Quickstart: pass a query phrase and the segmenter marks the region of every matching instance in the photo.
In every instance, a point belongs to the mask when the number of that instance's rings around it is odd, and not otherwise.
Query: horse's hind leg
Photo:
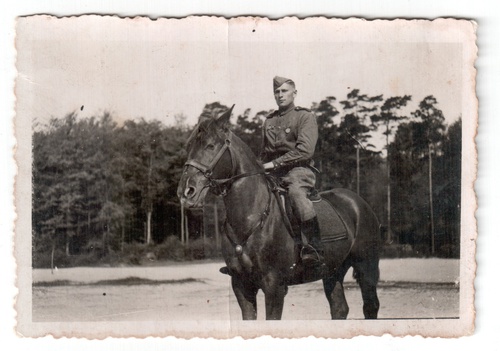
[[[377,293],[377,286],[379,275],[378,259],[374,260],[367,260],[354,266],[356,280],[360,287],[363,300],[363,312],[366,319],[377,319],[380,305]]]
[[[378,315],[378,312],[380,305],[377,294],[376,286],[360,283],[363,301],[364,301],[363,308],[363,312],[366,319],[377,319]]]
[[[343,283],[344,277],[349,267],[341,267],[333,276],[323,279],[323,283],[325,294],[329,303],[330,307],[331,317],[333,319],[346,319],[349,311],[349,308],[345,297]]]
[[[237,277],[232,277],[231,281],[233,290],[236,297],[239,305],[242,312],[242,316],[243,320],[256,320],[257,316],[257,295],[258,289],[253,286],[253,285],[246,283],[244,279]]]

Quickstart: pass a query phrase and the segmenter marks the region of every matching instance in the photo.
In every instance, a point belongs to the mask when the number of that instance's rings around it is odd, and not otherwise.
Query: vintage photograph
[[[457,337],[474,333],[474,296],[476,221],[476,146],[478,103],[476,96],[476,25],[473,21],[452,19],[418,20],[377,20],[285,17],[274,21],[263,17],[222,17],[194,16],[178,19],[87,15],[74,17],[35,16],[19,17],[16,28],[16,160],[19,170],[16,181],[16,260],[18,268],[17,332],[27,336],[83,337],[87,338],[164,336],[218,338],[270,336],[284,338],[304,337],[349,338],[362,335]]]

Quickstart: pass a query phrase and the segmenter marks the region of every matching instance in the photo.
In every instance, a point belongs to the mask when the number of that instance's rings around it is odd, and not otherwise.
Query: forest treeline
[[[177,185],[186,157],[185,145],[192,127],[185,124],[187,116],[177,115],[175,124],[168,126],[160,121],[128,120],[119,126],[108,113],[89,118],[79,118],[76,112],[63,117],[51,119],[49,123],[33,130],[33,177],[32,224],[33,266],[46,267],[53,263],[60,266],[112,262],[139,263],[142,257],[180,259],[216,256],[213,214],[187,213],[188,223],[185,227],[190,233],[190,247],[181,235],[184,221],[176,194]],[[448,126],[437,100],[431,95],[422,100],[415,111],[407,111],[411,96],[384,97],[363,95],[359,90],[351,90],[344,100],[329,96],[309,107],[317,116],[319,135],[315,156],[316,167],[322,172],[316,177],[319,191],[343,186],[357,192],[370,203],[382,223],[386,256],[403,255],[460,257],[461,117]],[[248,109],[235,118],[234,131],[258,154],[262,140],[261,126],[269,111],[254,112]],[[214,102],[205,106],[203,115],[224,111],[228,107]],[[377,134],[384,136],[384,145],[375,147]]]

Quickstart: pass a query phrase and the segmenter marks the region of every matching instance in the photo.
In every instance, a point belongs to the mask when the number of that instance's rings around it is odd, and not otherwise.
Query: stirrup
[[[318,191],[317,189],[313,188],[313,190],[309,193],[308,198],[311,202],[316,203],[321,201],[322,200],[321,196]]]
[[[300,253],[301,261],[302,259],[303,264],[308,265],[314,264],[319,263],[317,264],[322,264],[324,259],[322,255],[312,246],[308,244],[308,245],[303,246]],[[308,251],[309,252],[304,252],[304,251]]]

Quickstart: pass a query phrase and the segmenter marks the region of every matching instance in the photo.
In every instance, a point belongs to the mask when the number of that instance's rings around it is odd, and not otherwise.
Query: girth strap
[[[301,238],[296,238],[294,233],[293,228],[287,214],[283,204],[280,198],[279,191],[278,187],[273,182],[274,186],[271,189],[272,193],[275,195],[281,215],[284,224],[289,234],[294,241],[299,239]]]

